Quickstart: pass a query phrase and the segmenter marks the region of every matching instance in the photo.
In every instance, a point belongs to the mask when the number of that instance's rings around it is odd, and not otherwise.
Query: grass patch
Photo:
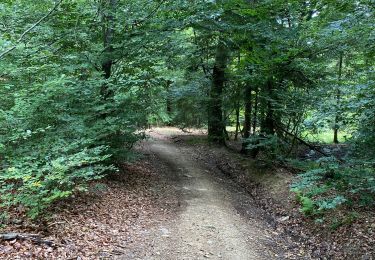
[[[226,130],[229,132],[235,132],[236,131],[236,127],[234,126],[226,126]]]
[[[333,130],[325,130],[327,131],[322,131],[318,133],[314,134],[311,133],[306,131],[302,133],[302,137],[303,135],[307,141],[311,142],[315,142],[327,144],[332,144],[333,142]],[[339,143],[342,143],[348,141],[346,140],[352,136],[348,133],[344,131],[339,131],[338,134],[338,139]]]
[[[303,131],[302,135],[306,141],[319,143],[328,144],[332,144],[333,142],[333,130],[327,129],[328,130],[323,130],[317,133],[312,133],[309,131]],[[347,141],[351,136],[350,132],[340,131],[338,133],[338,139],[339,143],[342,143]],[[230,133],[234,133],[237,127],[233,126],[226,126],[226,130]]]

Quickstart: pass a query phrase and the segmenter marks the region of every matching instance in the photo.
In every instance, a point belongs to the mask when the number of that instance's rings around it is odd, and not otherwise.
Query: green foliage
[[[318,140],[333,140],[333,136],[326,135],[336,128],[349,150],[344,165],[331,158],[308,163],[307,170],[293,186],[300,194],[303,213],[313,215],[345,205],[355,204],[372,205],[374,197],[375,120],[374,55],[374,9],[372,1],[243,1],[239,0],[219,1],[84,1],[74,0],[61,2],[17,0],[0,2],[0,186],[2,208],[7,210],[18,204],[26,207],[30,216],[35,217],[59,199],[63,199],[86,189],[86,184],[115,169],[116,162],[133,159],[132,146],[145,135],[141,132],[147,126],[157,124],[172,124],[184,127],[193,126],[202,127],[213,121],[223,127],[237,120],[236,111],[240,114],[238,123],[242,125],[245,112],[250,115],[251,137],[243,141],[249,150],[258,150],[266,157],[272,160],[298,159],[293,157],[300,144],[299,139],[318,135]],[[219,79],[224,86],[212,97],[212,88],[215,84],[215,60],[225,69]],[[215,121],[207,115],[214,107],[218,111]],[[222,56],[220,60],[217,55],[220,46]],[[52,10],[47,17],[37,22]]]
[[[171,92],[171,97],[174,101],[173,112],[174,110],[172,122],[176,125],[183,127],[192,126],[197,127],[201,127],[206,125],[207,119],[207,101],[208,99],[206,95],[207,91],[206,86],[210,83],[206,78],[202,78],[197,75],[192,73],[186,81],[182,82],[177,82]]]
[[[251,133],[250,138],[242,139],[243,147],[271,160],[296,161],[299,169],[305,170],[294,184],[293,189],[300,193],[302,210],[305,214],[318,215],[342,206],[350,206],[355,204],[373,206],[374,196],[375,121],[374,54],[374,9],[372,1],[342,1],[338,2],[316,1],[225,1],[223,2],[210,2],[196,7],[198,11],[191,19],[193,26],[191,40],[196,48],[188,48],[191,52],[185,59],[190,66],[186,69],[185,80],[193,85],[194,96],[184,92],[186,84],[176,85],[185,104],[177,108],[176,116],[183,122],[199,117],[209,93],[207,87],[195,84],[197,78],[207,86],[206,79],[214,80],[212,73],[215,59],[215,50],[218,39],[225,39],[230,54],[225,77],[225,89],[219,101],[223,106],[223,124],[228,125],[236,118],[236,112],[240,111],[239,122],[243,129],[245,109],[250,109]],[[301,150],[306,149],[300,140],[330,144],[334,142],[333,133],[334,128],[338,131],[338,141],[346,144],[329,149],[339,151],[344,163],[339,162],[334,158],[323,158],[313,161],[302,161],[300,157]],[[251,90],[245,97],[245,89]],[[244,106],[251,101],[250,108]],[[317,153],[316,158],[322,157]]]
[[[1,41],[0,53],[6,53],[0,59],[0,204],[1,211],[11,211],[16,208],[24,208],[30,218],[36,218],[57,201],[71,196],[78,192],[85,192],[90,181],[98,179],[115,170],[118,162],[133,158],[132,145],[143,137],[142,130],[147,124],[147,119],[151,118],[161,109],[155,104],[159,97],[160,84],[165,80],[160,77],[157,65],[162,61],[159,57],[155,57],[153,48],[158,46],[157,39],[152,36],[144,38],[140,28],[133,31],[124,30],[118,9],[114,10],[109,6],[102,6],[99,2],[85,3],[81,1],[62,2],[42,23],[32,25],[54,8],[52,2],[9,1],[0,3]],[[136,5],[131,8],[138,8],[133,17],[126,15],[126,19],[140,20],[156,7],[152,2],[141,6]],[[103,30],[107,25],[113,33],[111,54],[103,49]],[[113,62],[110,77],[104,76],[103,64],[112,58]],[[112,23],[105,23],[109,13],[114,14]],[[148,45],[148,49],[142,48],[143,44]],[[121,5],[130,4],[121,1]],[[13,46],[12,51],[6,51]]]
[[[280,139],[275,135],[268,135],[264,134],[266,135],[254,135],[244,141],[245,142],[247,143],[246,149],[250,151],[258,150],[262,150],[263,153],[268,159],[273,160],[277,158],[275,157],[282,156],[284,147],[283,146],[282,140]]]
[[[308,197],[304,196],[300,194],[298,194],[297,197],[297,199],[301,205],[300,211],[307,216],[313,215],[314,214],[316,209],[315,210],[315,205],[313,201]]]
[[[54,202],[61,199],[69,197],[75,192],[85,191],[87,183],[92,180],[100,178],[106,170],[113,170],[113,167],[97,164],[108,159],[109,155],[103,155],[105,149],[101,147],[91,149],[86,149],[74,154],[61,155],[47,161],[37,157],[36,154],[27,156],[27,158],[19,157],[15,160],[9,162],[12,166],[3,171],[0,177],[0,190],[2,194],[2,207],[9,210],[18,205],[23,205],[31,218],[35,218],[45,209]]]
[[[319,160],[319,165],[314,167],[306,172],[299,175],[299,179],[292,185],[292,190],[296,193],[298,197],[308,198],[315,206],[317,212],[322,213],[326,211],[332,210],[344,204],[353,207],[373,206],[375,202],[375,171],[371,164],[367,164],[363,161],[353,161],[349,164],[341,164],[332,158],[324,158]],[[306,213],[304,202],[300,200],[302,207],[302,212]]]

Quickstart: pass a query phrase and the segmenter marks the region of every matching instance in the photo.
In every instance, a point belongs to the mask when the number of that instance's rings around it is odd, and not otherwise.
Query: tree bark
[[[251,97],[252,87],[249,85],[247,85],[244,92],[244,102],[245,106],[244,117],[243,136],[244,140],[242,143],[242,153],[246,153],[247,151],[246,146],[247,148],[248,142],[248,140],[246,140],[250,137],[251,127],[251,121],[252,105],[252,101]]]
[[[266,87],[267,96],[266,115],[262,124],[261,128],[261,132],[267,135],[273,135],[275,132],[274,110],[272,102],[273,96],[273,90],[274,92],[272,81],[268,80]]]
[[[223,119],[222,96],[224,86],[225,78],[225,70],[227,65],[228,55],[228,50],[223,39],[219,39],[219,42],[217,48],[215,60],[215,64],[213,69],[211,89],[209,94],[208,121],[208,137],[211,142],[223,145],[225,144],[224,125]]]
[[[116,8],[117,0],[111,0],[107,1],[105,0],[101,2],[102,14],[102,20],[103,46],[104,50],[103,50],[102,71],[105,79],[110,79],[112,72],[112,67],[114,63],[113,59],[113,55],[114,47],[113,49],[114,27],[114,15]],[[114,93],[109,89],[107,84],[103,84],[101,91],[102,96],[106,99]]]
[[[171,86],[173,82],[174,81],[168,80],[167,79],[166,86],[166,91],[167,95],[166,100],[166,111],[169,118],[171,121],[172,117],[172,100],[170,90]],[[172,122],[170,121],[168,122],[168,126],[171,126],[172,124]]]
[[[238,136],[240,129],[240,124],[239,120],[240,116],[240,105],[239,101],[236,105],[236,127],[234,140],[236,141],[238,140]]]
[[[239,102],[240,94],[240,89],[241,85],[239,82],[238,86],[238,90],[236,92],[236,101],[237,99],[236,106],[236,125],[235,136],[234,140],[236,141],[238,140],[238,136],[240,129],[240,100]],[[238,54],[238,66],[240,66],[241,60],[241,51],[239,51]]]
[[[265,137],[276,134],[275,133],[275,127],[276,125],[274,115],[274,109],[272,101],[274,97],[274,93],[273,84],[271,79],[269,79],[266,84],[264,88],[265,88],[264,94],[267,97],[261,100],[265,102],[261,104],[261,115],[260,132],[259,136],[261,137]],[[256,158],[259,152],[260,152],[260,148],[258,147],[249,151],[252,158]],[[259,144],[259,140],[255,142],[255,144]]]
[[[337,144],[339,143],[338,138],[339,125],[340,117],[340,112],[341,94],[340,87],[342,76],[343,55],[343,54],[341,51],[339,61],[338,67],[339,65],[338,78],[338,84],[336,88],[336,109],[334,125],[334,136],[333,141],[336,145]]]
[[[253,135],[255,135],[256,131],[257,121],[258,105],[258,92],[256,89],[255,94],[254,108],[253,117]]]

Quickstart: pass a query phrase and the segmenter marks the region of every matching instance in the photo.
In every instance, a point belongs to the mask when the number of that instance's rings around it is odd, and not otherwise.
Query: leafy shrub
[[[253,135],[246,139],[245,142],[247,144],[246,149],[252,153],[258,153],[258,151],[262,151],[265,156],[270,159],[276,159],[276,157],[282,157],[284,153],[284,147],[283,142],[278,136],[274,135],[268,135],[262,134],[264,135]]]
[[[77,153],[58,157],[49,161],[43,161],[39,158],[35,157],[29,157],[23,160],[19,159],[12,162],[12,166],[1,172],[0,181],[1,203],[2,208],[10,210],[13,206],[22,205],[27,210],[29,217],[35,218],[54,202],[61,199],[69,197],[76,191],[85,191],[88,181],[100,178],[105,171],[113,167],[97,164],[109,158],[109,155],[103,155],[103,151],[107,150],[103,147],[98,147],[93,149],[85,149]]]
[[[318,161],[319,165],[299,175],[299,179],[292,185],[292,191],[297,194],[297,199],[301,204],[301,211],[307,215],[310,215],[313,207],[317,213],[323,213],[327,211],[335,209],[344,204],[351,205],[355,202],[357,206],[373,206],[375,199],[375,170],[372,165],[360,160],[352,161],[347,164],[340,164],[333,158],[323,158]]]
[[[138,109],[134,97],[130,97],[119,91],[114,93],[113,99],[105,100],[101,98],[100,92],[103,82],[98,74],[96,80],[80,81],[68,76],[60,76],[56,78],[51,74],[51,79],[44,82],[31,84],[26,90],[14,83],[13,100],[3,99],[3,89],[0,89],[0,103],[4,105],[0,111],[0,205],[2,211],[10,211],[18,206],[26,211],[28,216],[32,218],[37,218],[51,205],[57,201],[71,196],[77,192],[84,192],[88,183],[102,177],[106,172],[115,170],[114,164],[119,160],[128,159],[132,154],[129,149],[142,135],[136,133],[136,122],[141,124],[145,117],[142,113],[137,114]]]
[[[300,211],[305,215],[311,215],[315,213],[315,205],[313,201],[308,197],[302,195],[298,195],[297,198],[301,205]]]

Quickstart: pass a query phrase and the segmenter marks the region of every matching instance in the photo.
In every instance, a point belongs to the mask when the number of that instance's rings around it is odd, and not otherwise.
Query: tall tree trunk
[[[225,144],[224,125],[223,119],[222,96],[224,86],[225,78],[225,71],[227,63],[228,57],[228,50],[223,40],[224,39],[219,39],[219,43],[218,43],[212,77],[212,82],[210,91],[208,112],[208,136],[210,141],[219,144]]]
[[[240,102],[237,102],[236,107],[236,127],[234,140],[236,141],[238,140],[238,136],[240,129]]]
[[[223,119],[224,127],[223,125],[224,136],[225,140],[230,140],[230,137],[228,132],[227,129],[226,130],[228,116],[224,108],[223,113]]]
[[[238,140],[238,136],[240,128],[240,120],[239,122],[240,116],[240,100],[239,102],[240,94],[241,94],[240,91],[241,84],[239,82],[238,86],[238,90],[236,92],[236,101],[237,99],[236,108],[236,125],[235,136],[234,140],[236,141]],[[240,66],[241,58],[241,52],[239,49],[238,56],[238,66]]]
[[[253,135],[255,135],[256,131],[257,124],[259,124],[260,128],[259,136],[264,138],[264,130],[266,127],[267,116],[269,115],[269,110],[270,112],[271,105],[268,98],[270,95],[268,88],[269,88],[269,83],[266,83],[268,84],[264,86],[263,85],[261,89],[257,88],[255,98],[254,112],[253,131]],[[257,147],[248,151],[248,152],[252,158],[256,158],[261,148]],[[260,91],[264,92],[261,99],[259,99],[259,93]],[[254,141],[255,145],[259,144],[260,140]],[[258,112],[259,109],[259,114]]]
[[[172,100],[170,90],[171,86],[173,82],[174,81],[167,80],[166,85],[166,91],[167,95],[166,100],[166,111],[169,118],[168,126],[171,126],[172,124],[172,122],[170,121],[172,118]]]
[[[338,65],[339,69],[338,74],[338,83],[336,89],[336,109],[334,125],[334,136],[333,141],[335,144],[339,143],[338,139],[338,135],[340,116],[340,112],[341,98],[341,94],[340,87],[342,76],[343,54],[341,51]]]
[[[105,79],[109,79],[111,77],[113,62],[114,64],[113,57],[113,49],[114,27],[114,13],[116,9],[117,0],[102,0],[101,4],[102,12],[102,24],[103,42],[103,46],[104,50],[103,53],[103,57],[101,67],[102,65],[102,70]],[[113,94],[109,89],[107,83],[102,86],[101,92],[102,96],[106,99]]]
[[[261,126],[261,132],[264,134],[269,135],[273,135],[275,132],[275,125],[274,110],[273,106],[272,101],[274,95],[273,91],[274,93],[273,85],[271,80],[268,80],[266,87],[267,97],[266,110],[266,114]]]
[[[264,103],[260,103],[261,107],[260,108],[261,110],[260,115],[261,113],[260,133],[260,137],[264,137],[275,134],[275,127],[276,127],[274,111],[273,103],[272,101],[274,97],[274,89],[273,84],[271,79],[269,79],[266,84],[264,93],[266,97],[261,100],[263,101],[264,99]],[[252,158],[256,158],[261,148],[257,147],[250,150],[250,154]],[[257,110],[257,104],[258,102],[256,100],[256,108],[253,110]],[[254,144],[259,144],[259,140]],[[255,128],[254,126],[254,130],[255,132]]]
[[[254,136],[256,132],[257,122],[258,106],[258,90],[256,90],[255,93],[254,107],[253,118],[253,134]]]
[[[246,153],[247,149],[246,148],[248,144],[248,140],[246,140],[250,137],[251,127],[251,121],[252,105],[252,101],[251,97],[252,87],[249,85],[247,85],[244,92],[244,102],[245,106],[244,117],[243,136],[244,140],[242,144],[242,153]]]

